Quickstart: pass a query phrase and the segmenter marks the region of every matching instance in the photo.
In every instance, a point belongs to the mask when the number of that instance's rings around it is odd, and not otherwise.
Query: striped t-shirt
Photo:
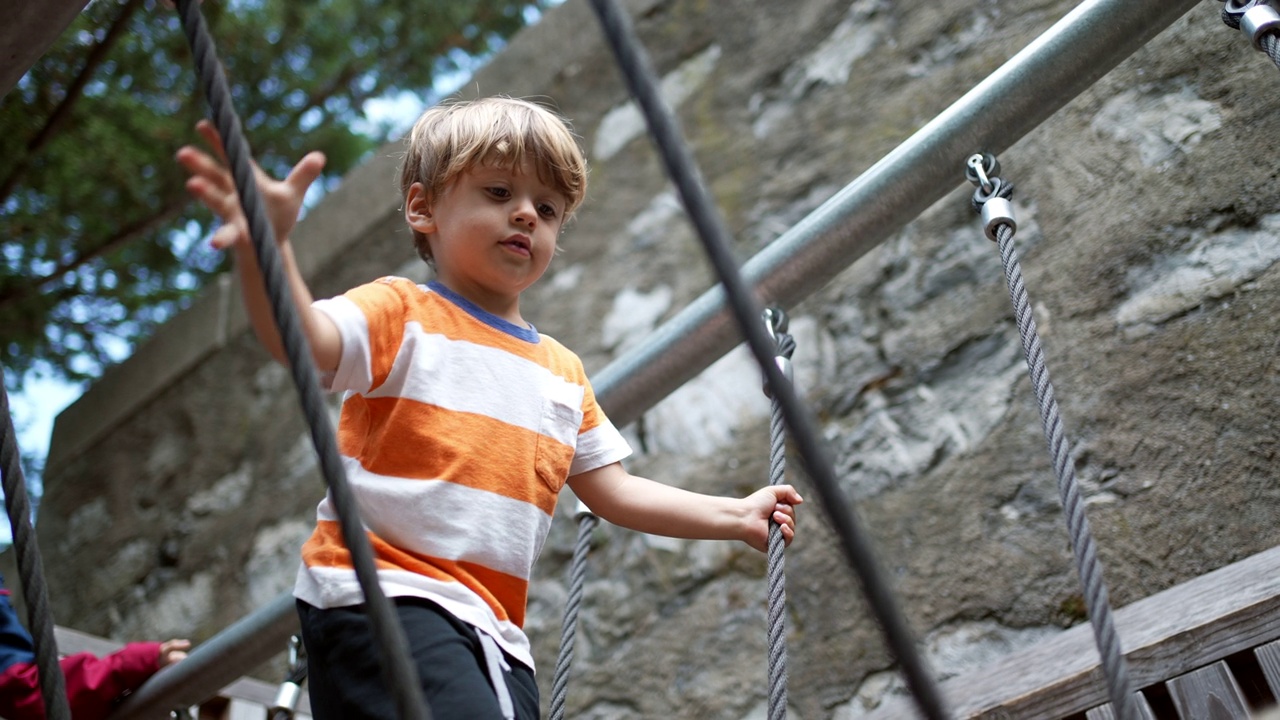
[[[578,357],[553,339],[495,317],[437,283],[424,287],[402,278],[384,278],[314,305],[335,321],[342,340],[342,352],[330,389],[346,392],[338,428],[339,448],[374,551],[381,586],[386,595],[429,598],[459,619],[492,636],[512,656],[533,668],[529,642],[522,630],[531,571],[548,532],[559,492],[569,476],[611,464],[629,455],[630,448],[599,407]],[[328,495],[317,507],[317,527],[304,547],[294,596],[321,609],[361,603],[363,598]]]

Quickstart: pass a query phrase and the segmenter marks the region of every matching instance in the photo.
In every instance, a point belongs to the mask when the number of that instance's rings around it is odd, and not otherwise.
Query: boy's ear
[[[433,233],[437,228],[431,210],[431,206],[426,189],[421,182],[414,182],[409,189],[405,201],[405,219],[408,225],[414,230],[425,235]]]

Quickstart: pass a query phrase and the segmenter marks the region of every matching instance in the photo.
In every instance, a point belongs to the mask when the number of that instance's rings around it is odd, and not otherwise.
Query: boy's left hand
[[[774,521],[779,525],[785,544],[789,545],[794,538],[796,521],[795,506],[803,502],[803,499],[791,485],[776,485],[763,488],[743,499],[750,509],[751,519],[748,538],[743,538],[750,546],[762,552],[766,552],[768,547],[769,521]]]

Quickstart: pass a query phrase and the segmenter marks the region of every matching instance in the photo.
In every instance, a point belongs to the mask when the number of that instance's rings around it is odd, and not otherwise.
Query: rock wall
[[[1119,606],[1277,544],[1280,363],[1280,203],[1276,69],[1217,17],[1221,4],[1204,2],[1002,156],[1003,175],[1017,184],[1018,246],[1114,602]],[[947,677],[1084,620],[1056,489],[995,248],[981,233],[956,157],[957,189],[791,312],[799,386],[815,411],[841,478],[936,672]],[[181,634],[204,638],[288,588],[322,488],[288,375],[255,346],[224,282],[58,419],[39,524],[58,622],[118,639]],[[743,259],[751,257],[1013,55],[1074,5],[1063,0],[947,0],[925,4],[866,0],[766,1],[634,0],[630,7]],[[712,277],[583,1],[570,0],[518,38],[463,91],[549,97],[572,119],[593,164],[590,195],[550,272],[525,301],[532,322],[577,350],[595,373],[708,288]],[[567,713],[575,718],[762,718],[766,694],[764,558],[742,545],[669,540],[605,527],[596,532]],[[787,565],[791,717],[852,719],[902,685],[819,506],[808,503]],[[767,481],[768,409],[753,362],[739,348],[627,428],[637,449],[631,471],[704,492],[742,494]],[[355,172],[305,221],[297,239],[317,296],[389,273],[426,278],[399,217],[393,145]],[[532,584],[529,623],[547,703],[576,528],[564,501]]]

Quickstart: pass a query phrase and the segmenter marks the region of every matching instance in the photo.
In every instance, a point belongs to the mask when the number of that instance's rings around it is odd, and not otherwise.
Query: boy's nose
[[[512,223],[519,225],[526,226],[531,229],[536,225],[537,219],[536,209],[532,201],[519,201],[512,210]]]

